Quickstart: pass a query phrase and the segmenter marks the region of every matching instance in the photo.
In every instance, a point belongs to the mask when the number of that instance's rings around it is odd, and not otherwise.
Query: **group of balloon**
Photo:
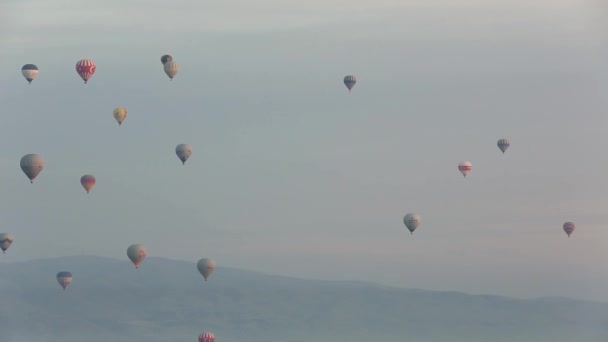
[[[24,155],[19,163],[21,168],[32,184],[44,167],[44,161],[41,155],[35,154]],[[96,71],[96,65],[94,61],[89,59],[81,59],[76,64],[76,70],[78,74],[86,84]],[[127,256],[137,269],[147,255],[145,246],[141,244],[133,244],[127,248]],[[170,55],[162,55],[161,60],[165,74],[172,80],[179,71],[179,66]],[[203,258],[197,262],[197,268],[206,282],[216,266],[214,259]],[[404,217],[403,222],[412,235],[421,222],[421,216],[416,213],[407,213]],[[184,165],[192,153],[192,147],[188,144],[178,144],[175,150],[176,155]],[[37,76],[39,71],[37,66],[33,64],[27,64],[22,67],[22,74],[30,85]],[[58,272],[56,276],[58,282],[64,290],[71,284],[73,277],[69,271]],[[87,194],[92,190],[96,183],[94,175],[86,174],[81,177],[80,181]],[[0,233],[0,247],[4,254],[11,245],[14,237],[8,233]],[[127,109],[123,107],[118,107],[113,110],[113,118],[121,125],[127,116]],[[346,75],[342,81],[350,93],[357,82],[357,78],[353,75]],[[458,164],[458,169],[465,178],[473,168],[470,161],[463,161]],[[510,140],[502,138],[498,140],[497,145],[503,155],[510,146]],[[199,335],[199,342],[214,342],[216,337],[210,332],[204,332]],[[569,238],[575,228],[575,224],[571,222],[563,223],[563,229]]]

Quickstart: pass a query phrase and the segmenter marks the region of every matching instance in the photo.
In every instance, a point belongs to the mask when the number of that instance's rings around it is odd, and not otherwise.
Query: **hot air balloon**
[[[459,171],[462,173],[465,178],[466,178],[467,174],[471,171],[472,167],[472,165],[471,163],[467,161],[462,161],[464,162],[460,162],[458,166]]]
[[[344,83],[350,92],[355,85],[357,81],[356,76],[352,75],[349,75],[344,77]]]
[[[215,337],[213,333],[209,332],[204,332],[200,334],[198,340],[200,342],[213,342],[215,341]]]
[[[21,71],[23,76],[25,77],[29,85],[37,76],[39,71],[37,66],[33,64],[26,64],[22,67]]]
[[[403,221],[405,225],[411,233],[412,235],[420,223],[421,221],[421,216],[415,213],[409,213],[407,214],[406,214],[403,220]]]
[[[123,107],[118,107],[113,110],[113,116],[120,126],[127,116],[127,110]]]
[[[4,255],[6,251],[9,247],[10,247],[13,242],[13,236],[9,233],[0,233],[0,248],[3,252]]]
[[[73,278],[71,273],[69,272],[64,271],[57,273],[56,277],[58,282],[62,287],[65,290],[71,283]]]
[[[510,145],[510,141],[507,139],[500,139],[501,140],[498,140],[497,144],[498,148],[502,151],[503,155],[507,149],[508,149]]]
[[[96,70],[96,65],[94,61],[89,59],[82,59],[76,63],[76,70],[77,72],[84,81],[85,85],[86,84],[88,80],[92,77]]]
[[[185,165],[185,162],[188,160],[192,153],[192,147],[188,144],[180,144],[176,147],[175,151],[179,159],[182,161],[183,165]]]
[[[37,154],[27,154],[21,158],[20,165],[22,170],[30,180],[32,184],[34,180],[37,177],[44,167],[45,165],[43,158]]]
[[[127,250],[127,255],[128,257],[132,262],[137,269],[141,263],[147,255],[147,253],[145,247],[141,244],[134,244],[130,246],[129,246]]]
[[[94,176],[92,175],[83,175],[80,180],[81,184],[86,191],[88,193],[89,193],[91,189],[95,186],[96,182],[96,180]]]
[[[163,55],[160,60],[163,65],[168,62],[171,62],[173,59],[174,58],[170,55]]]
[[[214,260],[206,258],[203,258],[199,260],[197,264],[197,268],[206,281],[207,281],[207,279],[211,274],[215,268],[216,264]]]
[[[169,61],[165,63],[164,64],[164,70],[168,77],[172,80],[174,76],[178,73],[179,69],[179,67],[177,63],[173,61]]]
[[[569,237],[573,232],[575,228],[575,224],[572,222],[565,222],[563,225],[563,229]]]

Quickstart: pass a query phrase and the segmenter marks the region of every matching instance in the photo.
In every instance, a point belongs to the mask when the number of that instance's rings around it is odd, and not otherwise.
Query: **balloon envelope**
[[[508,149],[510,145],[510,141],[507,139],[500,139],[501,140],[498,140],[497,144],[498,148],[502,151],[503,155],[507,149]]]
[[[40,155],[36,154],[27,154],[21,158],[20,165],[22,170],[28,178],[33,184],[34,179],[38,176],[43,169],[45,165],[45,163],[43,159]]]
[[[13,238],[12,234],[8,233],[0,233],[0,248],[4,254],[9,247],[10,247],[13,242],[14,238]]]
[[[161,62],[164,66],[164,64],[173,60],[173,57],[170,55],[165,55],[161,56]]]
[[[62,271],[64,272],[59,272],[56,277],[58,282],[62,287],[64,290],[71,284],[72,280],[72,274],[70,272]]]
[[[215,340],[213,333],[209,332],[204,332],[200,334],[198,339],[199,341],[200,342],[214,342]]]
[[[571,234],[572,234],[575,229],[575,224],[572,222],[565,222],[563,225],[563,229],[566,233],[568,236],[569,238]]]
[[[39,71],[37,66],[33,64],[27,64],[23,66],[21,70],[23,75],[30,84],[37,76]]]
[[[197,264],[197,268],[206,281],[211,274],[215,268],[216,264],[214,260],[206,258],[203,258],[199,260]]]
[[[169,61],[163,64],[165,65],[163,66],[164,70],[168,77],[172,80],[179,70],[179,66],[176,62],[172,61]]]
[[[147,255],[147,253],[145,247],[141,244],[134,244],[130,246],[129,246],[127,250],[127,255],[136,268],[138,268],[141,263]]]
[[[126,108],[122,107],[118,107],[113,110],[113,116],[118,123],[120,126],[127,116],[127,112]]]
[[[179,144],[178,146],[177,144],[175,151],[178,157],[182,162],[184,165],[187,160],[188,160],[192,153],[192,147],[188,144]]]
[[[91,189],[95,186],[96,182],[96,180],[94,176],[92,175],[83,175],[80,180],[81,184],[86,191],[88,193],[89,193]]]
[[[350,92],[355,85],[357,81],[357,80],[356,76],[352,75],[349,75],[344,77],[344,83],[347,88],[348,88],[349,92]]]
[[[464,162],[460,162],[458,166],[459,171],[462,173],[465,178],[466,178],[467,174],[471,171],[472,167],[472,165],[471,163],[467,161],[462,161]]]
[[[79,76],[83,79],[85,84],[86,84],[88,80],[92,77],[96,70],[96,65],[94,61],[89,59],[82,59],[76,63],[76,70]]]
[[[413,233],[421,222],[421,216],[415,213],[409,213],[405,215],[403,220],[405,225],[409,231],[413,234]]]

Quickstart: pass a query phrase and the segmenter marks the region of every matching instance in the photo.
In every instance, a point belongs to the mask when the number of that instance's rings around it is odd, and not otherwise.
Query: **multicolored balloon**
[[[143,244],[134,244],[130,246],[129,246],[127,250],[127,256],[137,269],[147,255],[147,252]]]
[[[213,333],[209,332],[204,332],[199,335],[198,340],[200,342],[213,342],[215,341],[215,337]]]
[[[185,165],[185,162],[188,160],[192,153],[192,147],[188,144],[179,144],[178,146],[177,144],[175,151],[179,159],[182,161],[183,165]]]
[[[206,281],[213,271],[215,269],[216,265],[215,261],[213,259],[203,258],[199,260],[197,264],[197,268]]]
[[[164,63],[164,70],[168,77],[172,80],[179,70],[179,66],[176,62],[172,61],[167,61],[169,62]]]
[[[412,235],[413,233],[421,222],[421,216],[415,213],[409,213],[404,216],[403,222]]]
[[[8,233],[0,233],[0,248],[3,252],[3,254],[5,254],[7,249],[10,247],[14,240],[12,234]]]
[[[71,273],[66,271],[58,272],[56,277],[58,282],[62,287],[64,290],[71,284],[73,277]]]
[[[348,75],[344,77],[344,83],[347,88],[348,88],[349,92],[350,92],[355,85],[357,81],[357,80],[356,76],[352,75]]]
[[[83,79],[85,84],[86,84],[88,80],[92,77],[96,70],[96,65],[94,61],[89,59],[82,59],[76,63],[76,70],[79,76]]]
[[[96,180],[94,176],[92,175],[83,175],[80,180],[81,184],[86,191],[88,193],[89,193],[91,189],[95,186],[96,182]]]
[[[113,116],[120,126],[127,116],[127,112],[126,108],[122,107],[118,107],[113,110]]]
[[[574,223],[572,222],[565,222],[563,225],[563,229],[569,238],[571,234],[572,234],[575,229],[576,228]]]
[[[21,158],[20,165],[21,168],[31,182],[31,184],[43,169],[45,164],[43,159],[40,155],[36,154],[27,154]]]
[[[29,84],[37,77],[39,70],[37,66],[33,64],[27,64],[22,67],[21,71],[23,76],[25,77]]]
[[[503,139],[505,138],[498,140],[497,144],[498,148],[502,151],[503,155],[507,149],[508,149],[510,145],[510,141],[507,139]]]
[[[460,162],[458,166],[459,171],[462,173],[465,178],[466,178],[467,174],[471,171],[472,167],[472,165],[471,163],[467,161],[462,161],[464,162]]]
[[[173,57],[170,55],[165,55],[161,56],[161,60],[160,58],[162,64],[164,65],[164,64],[173,60]]]

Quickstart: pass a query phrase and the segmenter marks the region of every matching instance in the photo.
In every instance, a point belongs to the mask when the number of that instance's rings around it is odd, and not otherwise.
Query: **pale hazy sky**
[[[607,7],[594,0],[472,0],[196,1],[86,1],[0,0],[0,98],[3,112],[0,128],[0,205],[1,229],[14,234],[15,243],[0,262],[67,255],[92,254],[126,259],[126,248],[133,243],[145,243],[150,255],[188,260],[211,257],[224,266],[310,278],[365,280],[404,287],[524,296],[567,296],[608,301],[608,158],[606,133],[608,129],[608,60]],[[47,165],[33,186],[19,169],[19,159],[26,153],[41,153]],[[86,57],[96,61],[98,70],[85,87],[75,71],[75,62]],[[159,57],[170,53],[182,69],[171,83],[164,73]],[[412,237],[401,220],[408,211],[421,214],[423,222]],[[184,167],[173,152],[178,143],[191,143],[195,152]],[[20,74],[22,64],[35,63],[41,72],[30,87]],[[98,184],[88,196],[78,180],[85,173],[95,174]],[[124,105],[129,115],[120,128],[112,117],[112,109]],[[460,160],[471,160],[474,169],[465,181],[456,168]],[[346,74],[357,74],[359,81],[350,95],[341,81]],[[574,221],[578,227],[569,240],[561,229],[564,221]],[[500,138],[510,138],[512,147],[502,156],[495,143]]]

